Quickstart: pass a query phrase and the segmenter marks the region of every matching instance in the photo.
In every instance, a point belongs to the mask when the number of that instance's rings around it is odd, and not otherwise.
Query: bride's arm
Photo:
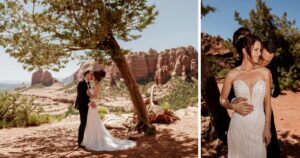
[[[228,96],[230,92],[232,86],[232,82],[234,77],[234,75],[231,70],[226,76],[223,84],[223,88],[222,88],[219,100],[220,104],[224,107],[228,109],[236,110],[235,109],[235,104],[231,104],[228,100]]]

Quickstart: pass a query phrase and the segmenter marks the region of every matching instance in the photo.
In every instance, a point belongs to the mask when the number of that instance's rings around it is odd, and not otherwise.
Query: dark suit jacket
[[[271,93],[272,97],[274,97],[275,98],[279,96],[281,90],[280,89],[279,83],[278,80],[277,62],[277,58],[275,56],[267,67],[270,70],[272,74],[272,78],[274,86],[274,90],[272,94]]]
[[[277,62],[276,64],[277,60],[277,59],[278,58],[274,57],[267,67],[271,72],[272,76],[273,83],[274,85],[274,90],[272,94],[271,92],[271,96],[274,98],[278,97],[280,93],[280,89],[278,79]],[[229,103],[235,96],[234,91],[232,86],[230,93],[228,97]],[[235,64],[235,67],[239,66],[241,63],[241,61],[237,61]]]
[[[87,92],[88,86],[85,80],[83,80],[79,82],[77,86],[77,96],[75,104],[75,108],[77,109],[88,108],[88,103],[90,102],[89,99],[89,95],[88,97]]]

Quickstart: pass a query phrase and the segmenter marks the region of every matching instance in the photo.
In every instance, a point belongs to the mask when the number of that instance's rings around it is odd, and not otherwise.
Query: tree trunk
[[[136,82],[133,77],[131,71],[130,73],[129,68],[125,58],[124,54],[122,54],[121,49],[119,45],[113,36],[111,36],[109,41],[110,49],[112,49],[111,55],[112,59],[116,64],[119,69],[120,72],[128,89],[135,109],[138,117],[139,122],[137,124],[135,128],[137,130],[140,132],[143,131],[146,135],[150,135],[155,134],[155,128],[154,126],[150,124],[148,114],[144,102],[137,85]]]
[[[210,128],[215,130],[215,133],[219,139],[223,141],[226,145],[227,141],[227,132],[229,127],[230,119],[229,115],[226,109],[222,106],[221,106],[219,102],[220,92],[218,88],[216,80],[210,68],[210,65],[204,53],[201,53],[201,80],[202,78],[201,85],[201,92],[204,100],[206,104],[206,107],[211,117],[212,124],[215,128]]]

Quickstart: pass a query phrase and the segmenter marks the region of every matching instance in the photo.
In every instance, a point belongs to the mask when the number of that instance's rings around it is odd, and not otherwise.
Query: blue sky
[[[256,0],[203,0],[205,5],[209,4],[210,5],[217,8],[216,12],[209,14],[202,19],[201,24],[201,31],[206,32],[212,35],[219,35],[225,39],[229,38],[231,39],[234,31],[240,27],[234,19],[234,12],[237,11],[239,12],[242,18],[248,18],[248,15],[251,9],[254,9],[256,6]],[[296,27],[300,28],[300,10],[299,12],[300,1],[292,0],[265,0],[268,7],[272,8],[271,13],[281,17],[285,11],[288,15],[288,20],[296,20]]]
[[[141,33],[142,37],[135,41],[128,42],[124,42],[120,41],[121,47],[135,51],[146,51],[152,48],[161,51],[166,49],[175,47],[191,45],[197,49],[198,45],[198,0],[150,0],[149,3],[155,3],[159,12],[154,24],[150,25]],[[24,70],[22,64],[17,62],[17,60],[11,57],[5,53],[3,48],[0,46],[0,82],[16,82],[23,81],[30,82],[32,72],[28,72]],[[78,69],[77,61],[72,61],[67,65],[65,69],[62,69],[58,72],[51,72],[54,77],[60,79],[66,77],[70,75]]]

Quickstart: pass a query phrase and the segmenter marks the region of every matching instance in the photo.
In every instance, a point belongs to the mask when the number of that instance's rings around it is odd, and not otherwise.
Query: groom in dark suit
[[[261,61],[260,65],[266,67],[271,71],[272,77],[272,81],[273,85],[270,86],[272,87],[271,96],[274,98],[278,97],[280,93],[280,89],[278,79],[277,63],[277,59],[274,54],[275,53],[277,49],[276,44],[272,41],[267,41],[263,42],[263,47],[262,52]],[[273,111],[272,109],[271,118],[271,131],[272,137],[270,142],[268,146],[267,147],[267,157],[270,158],[280,158],[280,155],[281,153],[278,140],[276,130],[274,119],[274,116]]]
[[[271,72],[272,76],[271,95],[274,98],[278,97],[280,93],[280,89],[278,79],[277,64],[277,60],[275,56],[274,58],[274,53],[275,53],[277,49],[276,44],[272,41],[264,41],[263,44],[262,54],[261,56],[260,65],[268,68]],[[270,129],[272,136],[271,140],[268,146],[267,147],[267,157],[270,158],[280,158],[281,153],[279,144],[275,125],[274,118],[273,110],[272,109],[271,116],[271,129]],[[233,44],[235,47],[237,42],[240,37],[251,33],[249,29],[242,27],[235,31],[233,38]],[[245,98],[241,98],[233,99],[235,96],[233,88],[232,87],[228,98],[229,101],[232,101],[232,103],[240,104],[242,106],[253,106],[248,104]],[[241,64],[241,61],[237,61],[235,64],[235,68]]]
[[[77,96],[75,104],[75,108],[79,110],[80,116],[80,124],[78,134],[78,147],[84,147],[80,145],[83,139],[87,120],[88,109],[88,105],[90,101],[89,98],[88,94],[87,96],[87,91],[90,87],[90,82],[93,78],[92,71],[90,70],[86,70],[88,71],[84,72],[84,79],[79,82],[77,86]]]

